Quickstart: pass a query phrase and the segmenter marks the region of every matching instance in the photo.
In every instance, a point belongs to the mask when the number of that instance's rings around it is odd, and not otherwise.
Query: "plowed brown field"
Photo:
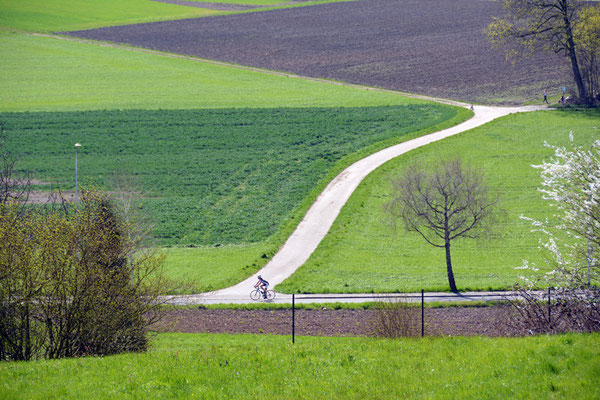
[[[543,90],[548,89],[550,94],[557,93],[560,86],[569,82],[568,69],[563,59],[553,55],[539,56],[519,62],[514,67],[504,59],[503,53],[492,48],[482,32],[493,16],[501,13],[498,4],[485,0],[360,0],[355,2],[337,3],[271,11],[105,28],[68,33],[74,36],[124,43],[142,47],[317,77],[325,78],[471,102],[492,103],[516,103],[540,98]]]
[[[170,310],[161,321],[153,326],[153,330],[161,332],[217,333],[240,333],[291,334],[292,310],[221,310],[199,309]],[[512,309],[506,306],[494,306],[492,307],[455,307],[431,309],[425,309],[425,330],[428,335],[468,336],[473,335],[496,336],[509,336],[527,334],[513,327],[508,323]],[[295,334],[300,335],[323,336],[371,336],[375,334],[377,314],[376,310],[347,309],[337,310],[324,308],[318,309],[295,310]],[[420,335],[420,309],[414,309],[415,316],[411,330],[415,334]]]

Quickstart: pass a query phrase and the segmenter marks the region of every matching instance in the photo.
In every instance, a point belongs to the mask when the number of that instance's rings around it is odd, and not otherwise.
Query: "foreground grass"
[[[359,338],[330,338],[300,337],[293,346],[289,337],[278,336],[180,334],[162,334],[157,337],[153,348],[147,354],[130,354],[108,357],[0,364],[0,398],[54,399],[107,398],[198,398],[209,399],[262,397],[284,399],[324,398],[343,399],[423,398],[450,399],[519,399],[564,398],[591,399],[600,397],[600,335],[568,335],[519,338],[437,338],[394,340]]]
[[[554,144],[567,144],[570,129],[574,132],[577,143],[588,145],[599,138],[600,113],[596,111],[565,111],[528,113],[509,116],[468,132],[422,148],[389,162],[369,176],[351,197],[325,239],[304,266],[275,289],[286,292],[330,293],[347,292],[416,292],[423,288],[427,291],[441,291],[448,290],[444,251],[429,245],[416,233],[406,233],[400,220],[396,228],[388,222],[382,206],[390,199],[390,178],[398,175],[406,168],[416,162],[431,166],[439,160],[458,156],[486,174],[493,195],[500,195],[499,208],[504,211],[486,239],[474,240],[454,241],[452,250],[454,272],[459,289],[470,290],[502,289],[515,283],[523,272],[513,269],[522,265],[522,259],[544,264],[538,246],[538,236],[531,232],[531,224],[519,218],[521,214],[541,220],[552,216],[553,210],[542,199],[537,190],[541,182],[538,171],[530,166],[550,157],[553,151],[543,146],[545,141]]]

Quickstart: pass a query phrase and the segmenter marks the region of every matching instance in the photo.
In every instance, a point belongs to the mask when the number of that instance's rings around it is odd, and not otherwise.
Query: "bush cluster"
[[[136,251],[139,241],[135,234],[130,221],[117,211],[115,204],[105,194],[95,190],[83,191],[81,202],[73,206],[62,200],[43,206],[29,204],[24,200],[7,198],[0,206],[0,360],[24,360],[92,355],[105,355],[128,351],[141,351],[147,348],[147,326],[159,316],[157,306],[162,283],[157,274],[163,259],[152,254]]]

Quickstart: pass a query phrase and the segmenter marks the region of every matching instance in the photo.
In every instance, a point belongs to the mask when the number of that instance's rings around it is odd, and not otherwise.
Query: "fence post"
[[[551,287],[548,287],[548,301],[547,305],[548,309],[548,324],[551,325]]]
[[[295,294],[292,294],[292,342],[294,345],[295,341]]]
[[[424,289],[422,289],[421,292],[421,336],[424,337]]]

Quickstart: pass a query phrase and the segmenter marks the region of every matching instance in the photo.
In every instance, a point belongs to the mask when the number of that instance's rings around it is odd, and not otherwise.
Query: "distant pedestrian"
[[[564,95],[561,95],[560,103],[564,105],[565,101],[565,99]]]
[[[544,103],[548,104],[547,96],[547,92],[545,89],[543,95],[544,97],[543,102],[546,102]]]

